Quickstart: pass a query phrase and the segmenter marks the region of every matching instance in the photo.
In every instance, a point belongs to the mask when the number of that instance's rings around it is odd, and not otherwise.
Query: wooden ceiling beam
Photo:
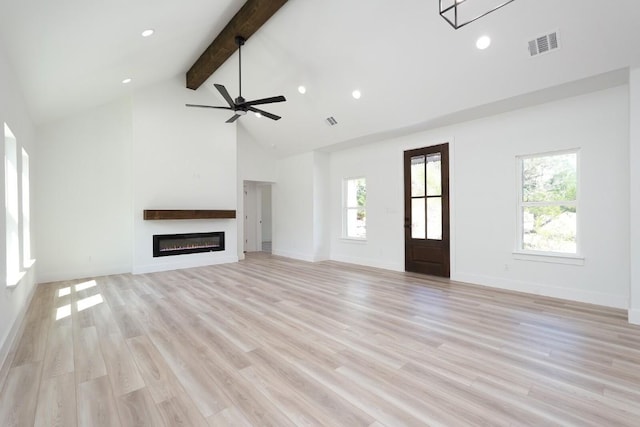
[[[206,50],[202,54],[189,70],[186,75],[186,87],[195,90],[203,84],[236,50],[237,46],[235,40],[235,36],[242,36],[246,41],[252,35],[288,1],[286,0],[248,0],[234,16]]]

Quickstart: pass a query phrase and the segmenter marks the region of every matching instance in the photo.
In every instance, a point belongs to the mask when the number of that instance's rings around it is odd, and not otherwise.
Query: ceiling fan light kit
[[[515,0],[439,0],[439,13],[454,29],[458,29],[485,16],[490,13],[499,9]]]
[[[241,36],[236,36],[235,41],[238,46],[239,74],[239,94],[237,98],[233,100],[224,86],[219,84],[213,84],[229,105],[228,107],[222,106],[214,106],[194,104],[184,104],[188,107],[219,109],[231,110],[235,114],[225,122],[227,123],[233,123],[241,116],[245,115],[250,111],[273,120],[279,120],[281,117],[254,107],[258,105],[287,101],[284,96],[278,96],[254,100],[250,101],[246,101],[242,96],[242,78],[241,47],[245,44],[245,39]]]

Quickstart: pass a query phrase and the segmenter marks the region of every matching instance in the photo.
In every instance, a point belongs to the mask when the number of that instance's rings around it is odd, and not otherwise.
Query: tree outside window
[[[519,158],[520,178],[520,193],[518,202],[519,250],[526,251],[571,254],[578,254],[577,235],[578,152],[575,151],[528,156]]]
[[[344,236],[348,238],[362,239],[366,239],[366,179],[362,177],[356,178],[345,179],[344,200]]]

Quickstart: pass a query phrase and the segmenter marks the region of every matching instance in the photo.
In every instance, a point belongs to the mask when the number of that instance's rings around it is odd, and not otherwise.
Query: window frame
[[[367,212],[367,200],[365,196],[364,206],[348,206],[348,197],[349,181],[364,180],[364,187],[367,188],[367,180],[365,176],[351,176],[343,178],[342,185],[342,232],[341,239],[361,242],[365,242],[367,239],[367,232],[365,224],[365,237],[349,236],[348,223],[348,215],[350,210],[364,211],[366,218]]]
[[[27,272],[35,263],[31,243],[32,230],[31,211],[31,163],[28,151],[20,142],[7,123],[4,122],[4,143],[3,148],[5,171],[5,245],[6,249],[5,264],[5,283],[7,288],[17,287]]]
[[[20,149],[17,138],[7,123],[4,123],[3,142],[5,195],[4,199],[5,217],[5,248],[6,252],[5,259],[5,282],[7,287],[14,287],[19,283],[24,274],[21,260],[22,256],[21,233],[20,229],[21,225],[20,186],[20,170],[18,164],[18,153]]]
[[[31,173],[30,175],[31,164],[30,157],[26,148],[22,146],[21,151],[20,194],[20,228],[22,233],[21,238],[22,249],[21,247],[22,260],[21,267],[25,270],[29,269],[35,261],[33,257],[31,241],[32,241],[31,196]]]
[[[550,151],[516,156],[516,232],[515,247],[513,254],[515,259],[570,264],[583,265],[584,259],[582,254],[581,235],[581,215],[580,204],[581,182],[581,153],[580,148],[571,148],[562,150]],[[574,201],[564,200],[560,201],[538,202],[523,202],[523,172],[524,160],[528,159],[548,157],[565,154],[575,154],[576,158],[576,196]],[[576,208],[576,253],[549,251],[542,251],[527,249],[524,248],[524,236],[523,209],[529,206],[571,206]]]

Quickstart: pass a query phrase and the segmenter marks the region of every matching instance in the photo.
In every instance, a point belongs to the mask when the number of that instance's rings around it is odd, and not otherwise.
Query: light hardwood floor
[[[240,263],[144,275],[121,275],[40,285],[26,316],[26,327],[14,353],[0,397],[0,426],[179,426],[369,426],[548,425],[640,426],[640,328],[627,324],[624,311],[464,285],[421,276],[327,262],[312,264],[256,253]]]

